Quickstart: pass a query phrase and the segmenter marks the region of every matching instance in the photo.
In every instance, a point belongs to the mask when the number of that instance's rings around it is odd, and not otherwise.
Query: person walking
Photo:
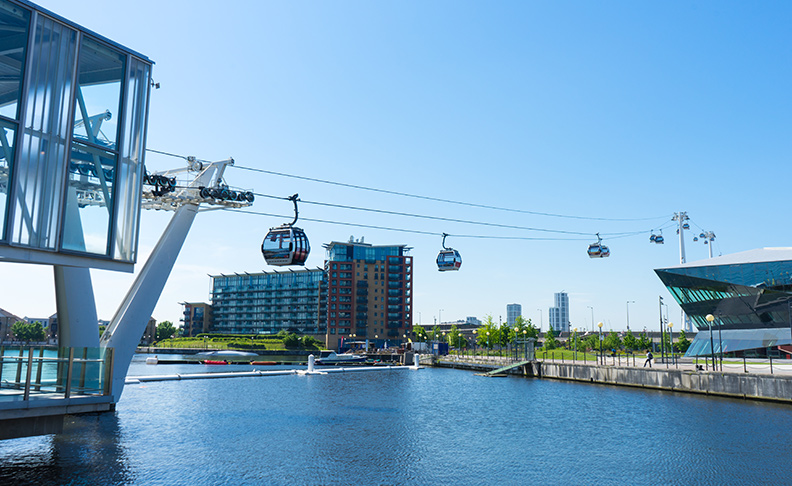
[[[646,367],[647,363],[651,369],[652,366],[652,362],[653,356],[651,352],[652,351],[648,351],[646,357],[647,355],[644,365],[644,367]]]

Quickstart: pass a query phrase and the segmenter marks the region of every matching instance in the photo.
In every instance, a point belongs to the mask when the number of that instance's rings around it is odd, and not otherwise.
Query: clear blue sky
[[[507,303],[522,303],[524,315],[538,323],[541,308],[545,330],[554,292],[564,290],[570,294],[572,326],[589,328],[593,317],[612,329],[624,329],[629,299],[631,328],[657,328],[659,296],[672,300],[652,270],[679,263],[674,230],[665,230],[666,245],[650,245],[647,232],[667,223],[674,211],[687,211],[694,225],[717,233],[716,255],[769,246],[790,246],[791,233],[784,212],[789,196],[792,107],[789,85],[792,74],[792,5],[788,2],[612,2],[316,1],[270,2],[139,1],[104,3],[48,1],[39,4],[155,60],[154,78],[163,88],[152,93],[148,148],[214,160],[234,156],[237,165],[487,205],[599,218],[659,218],[649,221],[611,222],[554,218],[463,207],[371,193],[237,170],[227,173],[228,183],[281,197],[297,193],[307,200],[591,234],[575,241],[517,241],[450,237],[447,243],[463,253],[462,271],[438,273],[434,263],[441,237],[303,222],[313,246],[308,266],[323,265],[323,243],[361,237],[373,244],[409,244],[415,259],[415,319],[429,324],[441,311],[443,320],[504,315]],[[212,211],[198,217],[153,317],[178,321],[181,301],[208,301],[211,274],[258,271],[267,268],[258,249],[265,232],[284,219]],[[304,204],[302,217],[460,235],[547,236],[539,233],[366,213]],[[50,268],[6,265],[0,306],[20,315],[45,316],[55,311]],[[132,279],[129,275],[93,271],[100,318],[109,319]],[[637,237],[607,240],[612,257],[590,260],[585,251],[595,232],[616,233],[647,230]],[[149,211],[142,213],[141,254],[149,253],[169,216]],[[258,198],[253,210],[289,215],[289,202]],[[707,258],[707,246],[687,240],[688,261]],[[150,168],[176,167],[180,160],[149,153]],[[670,319],[678,324],[679,309],[672,305]],[[17,283],[34,281],[40,293]]]

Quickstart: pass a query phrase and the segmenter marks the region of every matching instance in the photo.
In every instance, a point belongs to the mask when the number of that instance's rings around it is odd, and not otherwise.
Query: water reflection
[[[64,424],[64,433],[51,436],[20,439],[0,442],[0,484],[53,486],[58,485],[121,485],[134,483],[134,475],[129,471],[123,446],[118,417],[115,413],[70,416]]]

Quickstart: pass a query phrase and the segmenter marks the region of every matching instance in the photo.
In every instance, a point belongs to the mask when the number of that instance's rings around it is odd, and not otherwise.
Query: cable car
[[[608,247],[602,244],[602,241],[598,233],[597,234],[598,242],[590,244],[588,248],[588,254],[590,258],[604,258],[610,256],[610,251]]]
[[[449,235],[443,232],[443,244],[442,242],[443,249],[439,253],[436,260],[438,268],[438,271],[458,271],[461,266],[462,260],[458,251],[452,248],[445,247],[445,238]]]
[[[650,242],[654,243],[655,242],[657,237],[653,232],[650,237]]]
[[[662,235],[662,230],[660,230],[660,235],[655,236],[655,238],[654,242],[657,244],[664,244],[664,238]]]
[[[293,222],[276,227],[270,229],[261,245],[261,251],[267,263],[267,264],[276,266],[303,265],[307,259],[310,252],[310,245],[304,230],[293,225],[297,222],[298,216],[297,203],[298,195],[296,194],[288,198],[294,203],[295,216]]]

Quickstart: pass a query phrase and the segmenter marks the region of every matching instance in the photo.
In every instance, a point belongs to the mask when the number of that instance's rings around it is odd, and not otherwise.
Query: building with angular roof
[[[783,345],[792,343],[792,248],[762,248],[656,270],[655,271],[675,299],[697,327],[699,332],[687,352],[687,356],[699,356],[762,348]],[[711,323],[705,318],[709,313],[716,318]]]

